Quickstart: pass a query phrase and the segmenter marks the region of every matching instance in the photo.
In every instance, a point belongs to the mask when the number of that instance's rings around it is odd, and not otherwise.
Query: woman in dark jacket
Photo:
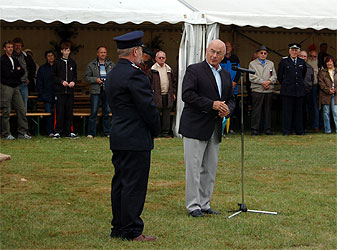
[[[330,110],[331,108],[335,126],[335,130],[337,134],[337,75],[336,62],[333,56],[327,56],[324,61],[326,67],[321,70],[318,75],[320,90],[319,103],[319,107],[322,108],[323,118],[325,133],[331,134],[330,115]]]

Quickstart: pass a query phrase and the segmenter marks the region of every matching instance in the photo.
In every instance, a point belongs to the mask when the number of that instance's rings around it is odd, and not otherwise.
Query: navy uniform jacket
[[[182,99],[185,103],[180,122],[179,133],[186,137],[206,141],[210,139],[216,126],[218,126],[219,135],[218,136],[219,142],[221,141],[222,133],[222,119],[218,115],[218,111],[212,109],[213,105],[213,101],[226,101],[231,113],[235,107],[235,102],[233,94],[231,77],[229,72],[223,69],[220,72],[222,87],[222,93],[220,97],[215,78],[210,67],[206,61],[191,65],[187,68],[182,85]]]
[[[107,74],[106,89],[106,95],[112,114],[112,121],[110,135],[110,150],[148,151],[154,148],[153,137],[158,136],[160,131],[160,118],[158,110],[153,100],[153,94],[149,78],[145,74],[140,68],[130,61],[126,59],[119,59],[118,64]]]
[[[280,63],[279,62],[278,72],[277,76],[279,81],[281,84],[280,94],[283,96],[290,96],[301,97],[305,95],[304,79],[306,74],[307,69],[305,61],[301,58],[297,58],[296,66],[292,60],[289,55],[287,58],[282,59]]]

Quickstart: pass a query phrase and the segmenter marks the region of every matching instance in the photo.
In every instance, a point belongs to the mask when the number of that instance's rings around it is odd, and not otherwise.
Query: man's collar
[[[217,69],[213,66],[207,62],[207,59],[206,62],[208,64],[210,68],[215,70],[219,72],[220,72],[222,68],[220,64],[218,64],[218,68]]]
[[[266,62],[266,58],[265,60],[263,60],[259,58],[257,58],[261,63],[265,63]]]

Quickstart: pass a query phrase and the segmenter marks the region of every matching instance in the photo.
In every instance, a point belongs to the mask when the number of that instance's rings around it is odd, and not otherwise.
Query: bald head
[[[214,40],[209,44],[209,45],[206,51],[206,61],[211,65],[216,68],[218,68],[219,63],[222,61],[226,52],[226,47],[224,42],[218,39]]]

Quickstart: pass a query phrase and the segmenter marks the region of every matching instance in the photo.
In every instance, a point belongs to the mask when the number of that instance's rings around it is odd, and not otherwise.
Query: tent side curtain
[[[206,49],[211,41],[219,37],[219,24],[203,25],[194,25],[187,23],[185,23],[179,50],[178,75],[177,99],[176,114],[175,119],[173,125],[173,132],[175,137],[180,137],[182,136],[178,133],[179,129],[180,119],[184,104],[182,100],[182,84],[186,69],[191,64],[200,62],[204,60],[206,53]]]

